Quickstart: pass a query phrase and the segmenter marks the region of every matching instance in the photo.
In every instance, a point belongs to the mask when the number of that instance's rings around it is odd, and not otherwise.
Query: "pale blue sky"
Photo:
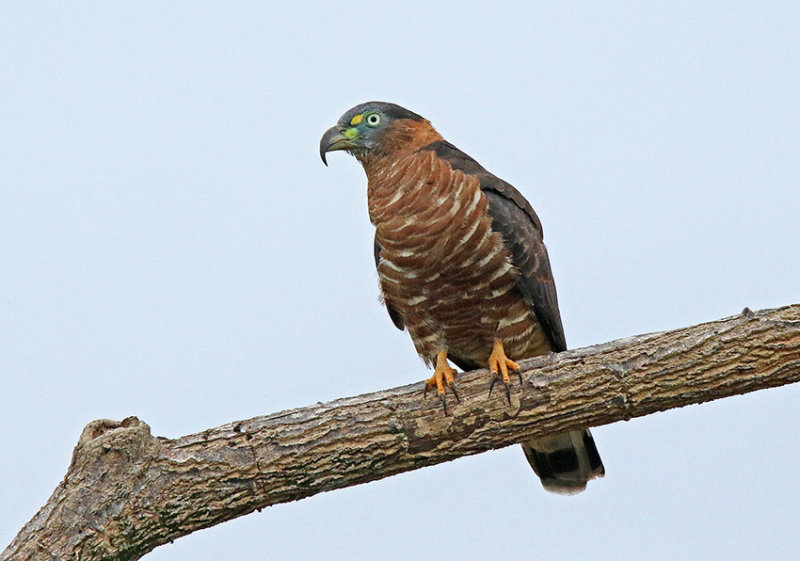
[[[458,3],[32,3],[0,4],[0,377],[0,548],[38,510],[61,479],[83,425],[94,419],[138,415],[160,436],[176,437],[230,421],[422,380],[428,374],[405,333],[397,331],[378,302],[363,172],[353,159],[333,153],[326,169],[318,159],[318,138],[350,106],[373,99],[396,102],[429,118],[445,137],[525,193],[543,220],[569,345],[579,347],[644,332],[675,328],[755,309],[800,302],[800,157],[800,4],[793,2],[646,3],[606,2],[474,4]],[[785,559],[797,556],[798,476],[799,389],[791,386],[594,429],[608,475],[575,498],[545,494],[517,446],[264,510],[163,546],[146,557],[149,561],[300,559],[394,560],[419,559]]]

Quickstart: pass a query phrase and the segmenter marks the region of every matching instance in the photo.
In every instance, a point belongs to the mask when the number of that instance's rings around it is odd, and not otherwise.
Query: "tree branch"
[[[659,411],[800,381],[800,304],[754,313],[746,309],[741,315],[674,331],[637,336],[599,345],[522,361],[523,387],[513,387],[509,404],[503,391],[487,396],[489,374],[484,370],[459,375],[460,404],[450,400],[449,416],[444,416],[438,398],[423,399],[421,383],[235,422],[173,440],[151,436],[149,426],[133,416],[121,421],[93,420],[82,432],[66,476],[43,507],[0,555],[0,560],[132,560],[173,539],[268,506],[499,448],[534,436],[625,420]]]

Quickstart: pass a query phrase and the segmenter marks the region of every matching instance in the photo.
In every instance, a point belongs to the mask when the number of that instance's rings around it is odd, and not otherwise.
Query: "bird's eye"
[[[366,117],[366,122],[368,126],[375,127],[379,125],[381,120],[380,115],[377,113],[372,113]]]

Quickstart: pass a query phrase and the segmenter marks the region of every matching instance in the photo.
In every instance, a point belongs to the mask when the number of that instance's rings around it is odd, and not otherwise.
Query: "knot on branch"
[[[157,441],[151,434],[149,425],[136,417],[132,416],[119,421],[104,419],[92,421],[85,426],[74,450],[67,478],[83,477],[88,473],[100,473],[104,470],[112,471],[111,467],[102,467],[106,464],[113,464],[113,471],[118,471],[124,466],[139,463],[150,454]]]
[[[118,429],[136,429],[144,427],[148,435],[150,434],[149,426],[134,416],[130,416],[121,421],[117,421],[108,419],[101,419],[92,421],[85,426],[79,438],[77,447],[81,447],[93,440],[95,440],[111,431]]]

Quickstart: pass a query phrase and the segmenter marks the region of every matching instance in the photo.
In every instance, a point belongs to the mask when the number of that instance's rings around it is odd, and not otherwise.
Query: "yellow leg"
[[[454,381],[456,370],[450,367],[447,361],[447,351],[439,351],[437,354],[436,364],[433,376],[426,381],[425,395],[430,388],[436,387],[440,400],[441,400],[445,415],[447,415],[447,407],[445,395],[446,387],[449,387],[458,402],[459,400]]]
[[[438,395],[445,395],[445,386],[454,387],[454,377],[456,370],[450,367],[447,361],[447,351],[438,351],[436,364],[433,376],[426,381],[426,390],[436,387]]]
[[[499,373],[505,386],[507,397],[510,403],[510,383],[509,370],[519,373],[520,366],[506,356],[503,345],[500,339],[495,339],[492,352],[489,358],[489,367],[493,377],[492,383],[490,387],[490,394]]]

